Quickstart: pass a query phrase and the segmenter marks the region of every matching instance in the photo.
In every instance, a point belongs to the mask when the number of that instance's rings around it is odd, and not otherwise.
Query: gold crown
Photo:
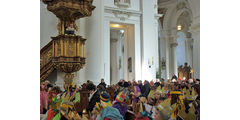
[[[181,91],[171,91],[170,94],[182,94]]]
[[[177,106],[176,103],[172,105],[170,105],[171,100],[169,99],[171,98],[169,98],[165,100],[156,107],[164,114],[164,115],[169,116],[174,112],[172,111],[175,111]]]

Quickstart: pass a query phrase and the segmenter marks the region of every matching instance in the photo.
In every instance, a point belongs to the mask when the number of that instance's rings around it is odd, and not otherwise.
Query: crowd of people
[[[61,91],[60,87],[52,84],[48,81],[41,82],[40,91],[40,109],[41,119],[52,120],[200,120],[200,80],[196,79],[182,80],[174,77],[166,81],[162,79],[163,80],[149,81],[145,80],[142,84],[142,80],[134,81],[130,81],[120,80],[117,84],[113,85],[106,85],[103,78],[101,79],[101,83],[97,86],[93,84],[93,82],[89,80],[80,87],[74,84],[68,85],[64,85],[64,91]],[[85,104],[80,98],[83,97],[80,94],[83,89],[87,91],[88,95],[87,107],[83,110],[79,110],[78,108]]]

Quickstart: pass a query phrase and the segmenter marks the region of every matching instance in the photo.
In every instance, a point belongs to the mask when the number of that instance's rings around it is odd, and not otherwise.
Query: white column
[[[166,79],[167,81],[170,77],[170,70],[169,72],[170,68],[170,63],[169,65],[170,61],[170,58],[169,60],[170,55],[169,50],[170,52],[169,42],[168,38],[165,38],[165,44],[166,48],[165,46],[166,52],[166,60],[165,58],[166,62]]]
[[[200,25],[199,20],[197,23],[193,23],[190,28],[190,32],[192,33],[193,43],[193,68],[194,72],[193,74],[194,78],[200,78]]]
[[[177,42],[173,42],[172,44],[171,42],[171,47],[172,51],[171,49],[172,53],[172,65],[173,75],[174,73],[177,77],[178,76],[178,72],[177,68],[178,70],[177,65],[177,59],[176,48],[178,44]]]
[[[191,36],[191,33],[188,32],[186,35],[186,45],[187,53],[186,51],[187,55],[186,53],[188,65],[190,65],[191,69],[193,66],[193,61],[192,63],[193,59],[193,40]]]

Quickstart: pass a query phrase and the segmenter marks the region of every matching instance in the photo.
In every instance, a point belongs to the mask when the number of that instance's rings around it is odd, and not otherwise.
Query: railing
[[[45,46],[41,49],[40,54],[40,79],[41,81],[47,78],[48,76],[54,69],[52,61],[52,41],[50,42]]]
[[[52,41],[47,44],[46,46],[41,49],[40,54],[40,79],[41,81],[47,78],[54,69],[56,69],[66,73],[70,73],[75,72],[79,70],[84,66],[85,62],[85,43],[86,39],[85,39],[80,36],[73,36],[63,35],[59,35],[56,37],[52,37]]]

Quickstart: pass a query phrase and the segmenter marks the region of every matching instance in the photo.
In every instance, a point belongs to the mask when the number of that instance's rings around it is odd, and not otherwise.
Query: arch
[[[181,15],[185,12],[189,14],[190,21],[192,21],[193,16],[192,18],[192,13],[188,8],[184,8],[179,10],[178,10],[176,14],[175,16],[174,14],[172,21],[170,25],[174,25],[176,27],[177,26],[178,18],[182,16]],[[174,27],[172,26],[171,26],[172,28]]]
[[[168,7],[165,17],[163,21],[163,28],[168,31],[168,34],[172,34],[170,32],[173,30],[171,29],[176,29],[178,19],[181,15],[182,13],[186,12],[188,13],[190,17],[190,19],[191,23],[193,19],[193,15],[191,9],[190,10],[188,2],[182,2],[180,3],[185,3],[185,7],[182,8],[178,10],[177,5],[179,4],[175,3],[174,5]]]

